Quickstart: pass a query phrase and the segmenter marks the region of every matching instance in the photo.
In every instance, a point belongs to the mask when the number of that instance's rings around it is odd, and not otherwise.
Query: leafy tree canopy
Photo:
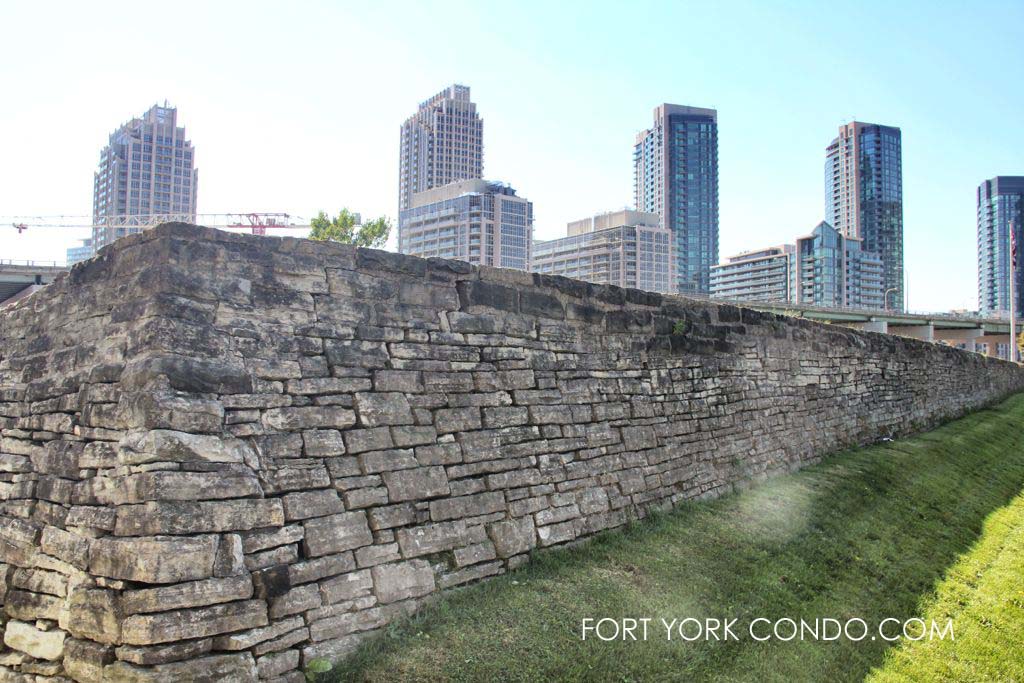
[[[311,221],[311,228],[310,239],[324,241],[332,241],[364,247],[380,248],[386,244],[392,227],[391,222],[388,218],[382,216],[357,226],[357,215],[344,207],[337,216],[329,217],[324,211],[320,211],[316,217]]]

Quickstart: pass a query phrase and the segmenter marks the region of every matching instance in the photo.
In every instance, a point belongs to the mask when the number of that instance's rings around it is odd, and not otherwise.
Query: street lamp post
[[[884,291],[883,298],[884,310],[889,311],[889,307],[888,296],[890,292],[897,292],[899,288],[890,288]]]

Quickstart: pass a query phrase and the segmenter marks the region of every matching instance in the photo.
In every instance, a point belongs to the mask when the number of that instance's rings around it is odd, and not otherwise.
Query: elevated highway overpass
[[[59,275],[69,270],[66,265],[54,262],[17,261],[13,260],[0,260],[0,306],[13,302],[50,283]]]
[[[996,356],[999,344],[1008,349],[1010,342],[1009,317],[989,317],[971,314],[915,312],[902,312],[873,309],[839,308],[781,302],[744,301],[712,297],[713,301],[781,314],[868,331],[892,334],[960,347],[973,351],[984,351],[987,355]]]

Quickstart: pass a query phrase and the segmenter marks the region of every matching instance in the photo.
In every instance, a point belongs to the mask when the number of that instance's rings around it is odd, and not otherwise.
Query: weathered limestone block
[[[247,572],[244,560],[244,551],[242,539],[239,534],[225,534],[220,537],[214,561],[213,576],[220,578],[236,576]]]
[[[448,408],[436,410],[435,423],[439,434],[462,432],[478,429],[483,427],[480,407],[464,407],[462,408]]]
[[[244,442],[232,437],[212,436],[160,429],[130,433],[123,439],[118,453],[120,462],[127,465],[135,465],[153,462],[185,462],[240,463],[253,462],[251,448]]]
[[[231,359],[164,354],[166,355],[140,357],[127,363],[120,378],[122,386],[129,389],[142,389],[161,377],[166,378],[172,388],[182,391],[199,393],[236,394],[249,393],[252,389],[252,379],[242,363]]]
[[[257,669],[260,679],[272,679],[282,675],[298,668],[300,661],[300,652],[297,650],[287,650],[275,653],[260,657],[256,661]]]
[[[119,642],[123,613],[118,594],[113,590],[76,588],[68,598],[67,613],[59,619],[60,626],[77,638],[83,638],[106,644],[113,644]]]
[[[118,646],[115,651],[117,659],[143,666],[148,666],[191,659],[208,653],[212,650],[213,638],[203,638],[194,640],[181,640],[173,643],[143,646],[129,645]]]
[[[331,482],[327,469],[321,465],[309,465],[304,463],[303,466],[284,466],[264,472],[261,477],[264,491],[269,495],[290,491],[301,491],[307,489],[324,488],[330,486]]]
[[[220,654],[147,667],[139,667],[123,662],[117,662],[104,668],[104,680],[123,681],[134,683],[164,683],[168,681],[188,681],[192,683],[217,683],[229,681],[233,683],[255,683],[258,679],[255,662],[251,654],[247,653]]]
[[[224,406],[219,401],[187,397],[164,392],[142,391],[123,395],[120,403],[121,421],[128,430],[170,430],[203,434],[219,432],[224,424]]]
[[[319,429],[304,431],[302,435],[304,452],[307,457],[331,457],[345,454],[346,450],[341,431],[335,430],[324,430]]]
[[[67,596],[69,577],[62,573],[35,568],[16,568],[10,576],[10,586],[37,593],[43,593],[60,597]]]
[[[89,538],[77,535],[52,526],[47,526],[43,530],[40,542],[40,547],[43,552],[58,558],[80,569],[86,569],[91,548],[90,547],[92,542]]]
[[[113,648],[89,640],[75,639],[66,639],[62,663],[66,674],[79,683],[101,683],[103,674],[103,668],[114,661]]]
[[[369,595],[373,587],[373,579],[369,570],[361,570],[359,571],[352,571],[320,583],[320,587],[322,591],[325,604],[333,604]]]
[[[57,620],[60,616],[64,603],[63,599],[50,595],[17,590],[9,590],[5,597],[4,609],[7,615],[15,619],[30,621],[41,619]]]
[[[275,620],[317,608],[321,606],[322,600],[317,586],[313,584],[308,584],[292,588],[282,595],[270,601],[270,617]]]
[[[373,579],[374,591],[380,603],[385,604],[429,594],[435,590],[435,584],[434,575],[429,563],[422,560],[414,560],[406,562],[374,566],[371,571]]]
[[[390,430],[386,427],[350,430],[342,433],[348,454],[355,454],[367,451],[391,449],[395,446]]]
[[[368,525],[366,514],[363,510],[336,514],[304,521],[304,543],[305,552],[308,557],[317,557],[353,549],[373,543],[373,537]]]
[[[144,613],[203,606],[252,598],[253,592],[253,583],[250,577],[242,575],[233,577],[215,578],[145,589],[123,591],[121,595],[121,608],[125,614]]]
[[[506,558],[530,551],[537,543],[536,532],[532,518],[528,517],[499,522],[488,525],[487,529],[488,535],[493,543],[499,557]]]
[[[114,533],[119,536],[179,535],[251,530],[261,528],[282,526],[285,520],[282,501],[278,499],[234,499],[221,501],[179,502],[150,502],[142,504],[119,506]]]
[[[447,476],[443,467],[422,467],[414,469],[384,472],[382,476],[388,490],[390,501],[394,503],[398,502],[428,498],[449,494],[449,485]]]
[[[432,520],[439,521],[476,516],[505,510],[505,498],[502,492],[489,492],[473,495],[437,500],[430,503],[430,514]]]
[[[395,392],[370,393],[363,392],[355,394],[355,405],[360,424],[364,427],[377,427],[385,425],[410,425],[414,422],[409,402],[404,393]]]
[[[412,449],[391,449],[387,450],[366,452],[359,455],[358,459],[362,472],[366,474],[374,474],[393,470],[414,468],[420,466]]]
[[[371,390],[372,382],[369,378],[351,377],[316,377],[318,378],[297,379],[287,382],[287,394],[296,395],[347,394]]]
[[[94,539],[90,542],[88,567],[92,574],[111,578],[158,584],[175,583],[212,577],[217,550],[218,537],[210,535],[191,537],[169,537],[165,536],[134,538],[104,538]]]
[[[496,559],[496,550],[492,542],[488,541],[486,542],[477,544],[462,548],[456,548],[453,552],[456,567],[466,567],[466,566]]]
[[[66,632],[62,630],[56,629],[45,631],[37,628],[31,624],[16,620],[9,620],[5,626],[4,633],[4,644],[13,649],[27,654],[38,659],[53,661],[59,660],[63,657]]]
[[[86,443],[79,458],[79,467],[83,468],[100,469],[113,468],[119,464],[117,444],[105,441],[92,441]]]
[[[84,443],[69,441],[49,441],[43,450],[35,453],[31,456],[31,461],[35,471],[42,474],[51,474],[70,479],[77,479],[79,475],[79,460],[84,448]]]
[[[129,475],[118,480],[111,502],[118,505],[151,501],[182,501],[253,497],[261,497],[263,492],[258,479],[253,475],[240,472],[193,472],[163,471],[161,472],[145,472]]]
[[[283,498],[283,508],[286,521],[294,521],[336,514],[344,511],[344,506],[336,491],[329,489],[300,492],[286,494]]]
[[[110,532],[114,529],[116,518],[116,513],[114,509],[108,507],[73,505],[70,509],[65,522],[67,527],[71,528],[76,527],[99,530]]]
[[[6,453],[0,453],[0,472],[9,473],[22,473],[32,471],[33,465],[29,457],[21,455]]]
[[[344,429],[355,424],[357,415],[351,410],[334,406],[322,407],[295,407],[273,408],[266,411],[263,416],[263,422],[266,427],[281,431],[295,431],[313,429]]]
[[[267,654],[281,651],[299,644],[308,642],[310,639],[310,629],[304,626],[284,634],[274,639],[257,645],[252,648],[252,652],[254,656],[259,657]],[[301,676],[298,671],[294,673]]]
[[[303,561],[289,566],[289,575],[291,584],[296,585],[317,580],[351,571],[355,568],[355,562],[351,550],[346,552],[329,555]]]
[[[309,638],[315,642],[343,637],[356,632],[365,631],[380,627],[387,623],[389,613],[380,607],[375,607],[369,609],[325,618],[311,623],[309,629]]]
[[[216,650],[237,651],[249,649],[264,642],[272,640],[302,627],[305,622],[301,616],[296,616],[274,622],[266,626],[246,630],[226,635],[221,635],[214,638],[213,643]]]
[[[263,550],[293,543],[303,540],[304,534],[304,527],[296,524],[274,529],[247,532],[242,536],[243,548],[245,553],[253,553]],[[286,500],[285,505],[286,518],[288,515],[288,505]],[[340,510],[331,510],[329,514]]]
[[[267,604],[260,600],[247,600],[203,607],[150,614],[134,614],[125,618],[122,627],[122,642],[131,645],[148,645],[209,636],[263,626],[268,623]]]
[[[537,536],[542,547],[570,541],[575,539],[578,536],[576,523],[569,521],[540,527],[537,527]]]
[[[457,547],[469,545],[486,540],[486,534],[482,526],[467,527],[461,520],[450,522],[444,522],[399,529],[396,534],[397,541],[404,557],[409,558],[451,550]]]

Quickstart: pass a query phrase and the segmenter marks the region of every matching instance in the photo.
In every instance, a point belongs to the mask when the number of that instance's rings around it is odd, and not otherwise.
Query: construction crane
[[[294,227],[287,224],[290,218],[289,214],[283,213],[248,213],[244,217],[248,224],[237,223],[227,226],[233,228],[250,228],[253,235],[266,235],[267,228],[290,227]]]
[[[239,212],[231,213],[189,214],[185,213],[169,214],[149,214],[106,216],[101,217],[60,215],[44,216],[16,216],[0,218],[0,224],[9,223],[21,234],[30,229],[41,228],[49,229],[120,228],[147,229],[166,222],[185,222],[223,229],[245,229],[256,235],[267,235],[267,229],[309,230],[310,226],[307,220],[278,212]]]

